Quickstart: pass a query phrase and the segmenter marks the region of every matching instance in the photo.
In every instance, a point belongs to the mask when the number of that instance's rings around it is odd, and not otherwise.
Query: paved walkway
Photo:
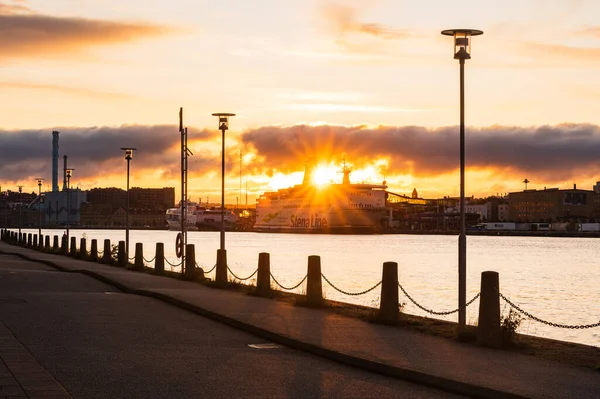
[[[0,242],[0,252],[15,254],[67,271],[85,273],[109,283],[127,292],[154,297],[283,344],[366,369],[477,397],[580,398],[600,398],[600,374],[592,370],[510,352],[477,347],[452,340],[420,334],[413,331],[370,323],[321,310],[298,307],[279,301],[251,296],[226,290],[221,290],[170,278],[135,272],[95,263],[76,260],[64,256],[48,254]]]
[[[4,325],[0,321],[0,399],[11,398],[27,398],[36,399],[40,398],[51,399],[69,399],[71,397],[64,389],[35,359]]]

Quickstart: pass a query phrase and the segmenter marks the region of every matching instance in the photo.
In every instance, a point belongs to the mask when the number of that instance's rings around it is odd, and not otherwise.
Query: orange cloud
[[[142,23],[109,21],[69,17],[60,17],[22,12],[31,11],[27,7],[17,4],[8,5],[2,3],[0,10],[5,11],[0,13],[0,46],[2,50],[0,58],[7,58],[26,57],[43,54],[66,53],[78,52],[90,46],[109,45],[134,41],[142,38],[160,36],[172,31],[167,27]]]
[[[557,44],[534,43],[530,42],[523,45],[524,50],[524,54],[536,56],[537,58],[555,60],[560,62],[569,63],[575,61],[600,61],[600,47],[579,47]]]
[[[287,127],[266,126],[247,131],[237,138],[242,143],[228,144],[226,151],[226,175],[237,177],[232,187],[239,187],[238,181],[240,146],[244,147],[243,175],[253,180],[252,189],[266,188],[270,176],[287,175],[302,171],[307,161],[339,166],[344,158],[357,171],[368,171],[372,177],[384,177],[398,187],[408,190],[416,186],[428,193],[450,189],[458,184],[455,176],[459,162],[459,129],[455,126],[432,129],[416,126],[381,126],[373,129],[363,126],[317,126],[300,125]],[[526,177],[540,187],[565,186],[565,182],[587,183],[594,181],[600,172],[597,160],[600,149],[600,126],[588,124],[565,124],[553,126],[519,127],[515,126],[468,127],[466,133],[466,154],[467,176],[472,183],[469,189],[483,194],[509,190]],[[138,148],[132,165],[135,173],[151,185],[160,186],[178,181],[180,170],[180,138],[175,125],[136,126],[128,125],[117,127],[80,127],[60,128],[60,156],[69,155],[69,165],[77,169],[77,179],[104,186],[110,176],[122,176],[124,165],[123,153],[119,147],[130,146]],[[0,131],[0,182],[33,181],[35,176],[50,176],[51,163],[52,129]],[[215,143],[220,144],[220,132],[190,128],[189,143],[195,153],[189,160],[190,179],[198,179],[193,189],[207,193],[219,189],[220,154],[212,149]]]
[[[380,51],[381,40],[390,40],[405,39],[411,36],[407,31],[389,28],[376,23],[367,23],[359,21],[357,9],[349,6],[336,3],[330,3],[321,7],[320,11],[328,30],[333,33],[335,44],[343,48],[350,53],[367,54],[375,53]]]
[[[410,35],[405,31],[387,28],[375,23],[367,23],[359,22],[357,16],[357,10],[351,7],[339,4],[329,4],[322,7],[323,15],[328,23],[332,24],[338,34],[342,36],[348,33],[357,33],[369,35],[385,39],[399,39],[408,37]]]
[[[144,126],[136,125],[125,125],[118,127],[75,127],[38,130],[16,130],[12,131],[0,130],[0,160],[0,179],[16,180],[49,175],[51,162],[52,130],[60,131],[59,147],[61,160],[63,155],[68,155],[69,164],[76,168],[78,177],[82,179],[88,179],[120,172],[122,168],[123,152],[119,148],[131,146],[138,149],[135,155],[135,164],[138,171],[144,170],[151,174],[160,169],[165,176],[176,176],[180,169],[180,136],[176,125],[165,125]],[[190,168],[199,175],[209,173],[215,169],[215,158],[197,151],[190,160]],[[211,142],[218,136],[218,132],[194,129],[189,130],[189,143]]]
[[[13,89],[23,89],[46,90],[64,93],[76,96],[88,97],[96,99],[100,98],[108,100],[123,99],[128,99],[132,100],[137,98],[134,96],[122,93],[105,92],[91,89],[65,86],[41,83],[0,81],[0,88]]]
[[[591,36],[595,37],[600,38],[600,26],[595,26],[591,27],[588,27],[583,29],[578,32],[580,35],[584,35]]]
[[[241,140],[256,152],[255,168],[262,168],[264,174],[272,174],[274,170],[286,173],[299,170],[304,162],[312,158],[325,162],[340,162],[343,156],[355,166],[360,168],[372,165],[375,159],[386,159],[389,175],[409,174],[422,177],[446,173],[458,168],[459,146],[458,127],[448,127],[432,129],[415,126],[381,126],[377,128],[334,126],[301,126],[279,127],[268,126],[246,132],[241,136]],[[544,180],[567,179],[580,176],[583,169],[591,173],[597,172],[597,155],[600,151],[600,126],[586,124],[564,124],[555,126],[526,127],[496,126],[484,128],[468,128],[466,153],[468,168],[472,170],[502,170],[504,174],[525,173],[539,181]]]
[[[0,3],[0,15],[5,15],[23,13],[33,13],[33,11],[28,7],[24,5],[25,1],[19,0],[13,0],[12,4]]]

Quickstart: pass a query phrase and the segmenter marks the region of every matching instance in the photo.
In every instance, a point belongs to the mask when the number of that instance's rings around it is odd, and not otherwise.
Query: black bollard
[[[144,270],[143,249],[143,244],[141,243],[136,243],[135,250],[135,257],[134,270],[138,271],[142,271]]]
[[[70,239],[69,256],[74,257],[78,256],[77,255],[77,250],[76,237],[71,237]]]
[[[32,246],[32,233],[28,233],[27,236],[27,246],[30,247]]]
[[[112,250],[110,242],[110,239],[105,239],[104,242],[104,248],[103,252],[102,263],[107,264],[111,264],[113,263],[112,254]]]
[[[386,262],[383,264],[380,308],[378,316],[379,322],[387,324],[395,324],[398,319],[399,310],[398,285],[398,264],[395,262]]]
[[[38,235],[33,235],[33,244],[32,244],[34,248],[37,248],[38,246]]]
[[[222,285],[222,286],[226,285],[227,281],[227,253],[225,249],[217,249],[217,255],[216,272],[215,281],[218,285]]]
[[[91,242],[90,256],[90,260],[96,262],[98,259],[97,243],[97,239],[92,239]]]
[[[186,256],[185,273],[185,277],[189,279],[193,279],[195,276],[196,267],[195,264],[195,248],[194,244],[187,244],[186,247]]]
[[[87,259],[87,245],[86,240],[85,238],[81,238],[80,241],[80,246],[79,255],[78,257],[83,260]]]
[[[44,246],[46,251],[48,251],[50,248],[50,236],[48,235],[45,236]]]
[[[323,301],[322,292],[322,282],[321,263],[320,256],[314,255],[310,255],[308,258],[308,262],[307,283],[306,294],[307,304],[313,306],[317,306],[321,305]]]
[[[155,262],[154,268],[156,273],[160,274],[164,272],[164,243],[156,243]]]
[[[268,296],[271,294],[270,277],[270,253],[259,252],[258,265],[257,288],[256,293],[260,296]]]
[[[502,335],[500,319],[499,272],[489,271],[485,271],[481,273],[481,286],[479,308],[479,317],[477,331],[477,339],[479,345],[495,348],[500,348],[502,345]]]
[[[54,251],[58,251],[59,249],[59,239],[57,235],[54,235],[53,238],[53,249]]]
[[[66,235],[64,235],[62,236],[61,245],[61,253],[66,254],[68,250],[68,241]]]
[[[122,267],[126,266],[128,262],[127,255],[125,249],[125,241],[119,241],[118,246],[118,266],[122,266]]]

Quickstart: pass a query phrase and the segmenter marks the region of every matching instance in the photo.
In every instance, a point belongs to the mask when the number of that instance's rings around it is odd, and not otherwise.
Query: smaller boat
[[[220,207],[204,207],[192,202],[188,202],[187,209],[186,225],[188,231],[209,230],[220,230],[221,226],[221,212]],[[169,208],[166,212],[166,220],[170,230],[178,231],[181,230],[181,205],[177,208]],[[237,214],[231,210],[225,209],[223,218],[225,227],[228,230],[235,229],[239,218]]]
[[[166,221],[168,225],[169,230],[180,231],[181,229],[181,220],[182,208],[180,203],[179,207],[175,208],[171,208],[167,209],[166,214]],[[196,226],[197,216],[197,212],[196,208],[198,207],[196,203],[188,202],[187,206],[186,227],[187,231],[195,231],[199,229]]]
[[[198,207],[196,215],[196,227],[200,230],[220,230],[221,226],[221,211],[220,207],[212,207],[208,208],[202,207]],[[235,229],[239,219],[238,215],[231,210],[225,209],[224,211],[223,218],[225,229],[230,230]]]

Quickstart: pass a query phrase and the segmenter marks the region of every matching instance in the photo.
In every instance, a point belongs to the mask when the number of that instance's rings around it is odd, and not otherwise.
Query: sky
[[[479,197],[523,190],[526,177],[530,189],[579,187],[589,189],[600,177],[597,158],[600,151],[600,2],[589,0],[522,0],[449,2],[442,0],[252,0],[130,0],[123,2],[100,0],[0,0],[0,187],[14,191],[19,184],[27,191],[37,191],[37,176],[45,179],[43,190],[51,186],[52,129],[60,131],[60,156],[69,155],[69,166],[75,169],[71,183],[81,188],[126,186],[126,164],[120,147],[137,147],[131,166],[131,186],[180,188],[180,136],[177,128],[179,107],[184,107],[184,123],[189,132],[189,193],[192,200],[220,202],[221,136],[213,112],[235,112],[226,135],[226,203],[251,203],[263,192],[301,183],[306,162],[317,163],[322,180],[340,182],[343,160],[352,167],[351,182],[381,183],[384,179],[393,193],[410,194],[415,187],[423,198],[434,198],[459,194],[459,64],[453,57],[452,39],[439,33],[446,28],[483,29],[484,35],[472,38],[472,57],[465,65],[466,167],[466,195]]]

